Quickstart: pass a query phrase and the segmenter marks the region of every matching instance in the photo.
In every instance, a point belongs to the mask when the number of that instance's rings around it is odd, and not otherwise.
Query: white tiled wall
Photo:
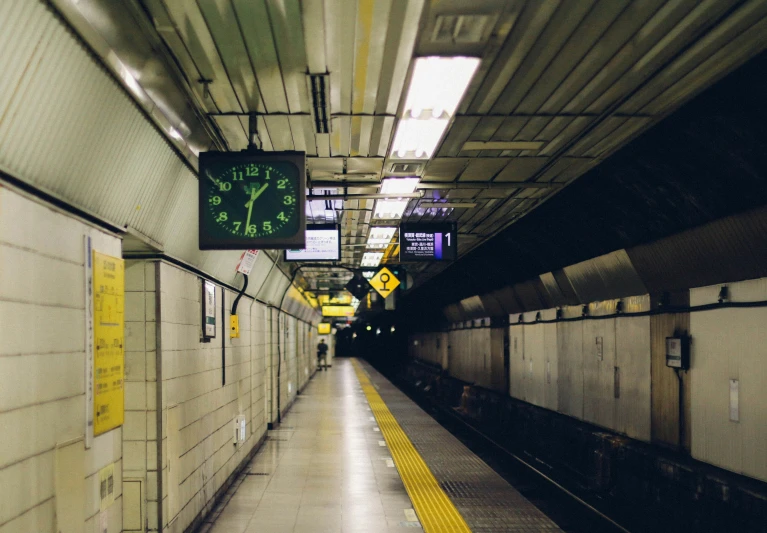
[[[281,409],[286,408],[313,372],[304,353],[309,326],[285,314],[278,319],[282,326],[278,333],[277,311],[249,298],[240,299],[238,309],[240,337],[231,340],[228,333],[230,310],[237,293],[216,284],[216,338],[201,343],[201,280],[196,274],[164,261],[134,261],[129,263],[127,281],[130,292],[127,327],[130,369],[126,403],[127,412],[125,441],[126,473],[147,479],[147,516],[151,531],[157,529],[159,501],[161,506],[164,531],[181,532],[201,513],[208,512],[217,491],[265,434],[267,423],[276,420],[276,398],[270,418],[267,385],[271,381],[276,389],[277,338],[282,334]],[[162,426],[161,434],[162,496],[158,494],[156,423],[158,382],[160,387]],[[246,421],[246,441],[235,446],[233,442],[234,420],[241,415]],[[161,367],[155,370],[156,344],[159,340]],[[222,366],[222,343],[225,348],[225,366]],[[268,361],[271,356],[273,363],[270,377]],[[156,316],[157,297],[160,315]],[[153,283],[157,274],[160,284]]]
[[[63,499],[67,496],[55,493],[56,447],[85,436],[85,303],[84,236],[90,236],[95,250],[114,256],[121,256],[121,240],[70,216],[50,208],[0,184],[0,533],[54,533],[57,528],[55,514],[56,498]],[[95,531],[100,506],[98,473],[101,468],[115,462],[117,501],[107,509],[109,533],[116,533],[122,530],[120,475],[122,468],[122,427],[95,437],[91,448],[84,452],[84,464],[75,466],[85,478],[84,532]]]
[[[736,472],[767,481],[767,377],[767,307],[748,308],[724,308],[692,313],[690,317],[691,349],[691,403],[692,455],[696,458]],[[767,278],[729,284],[730,301],[737,302],[767,301]],[[716,303],[721,285],[692,289],[690,295],[691,305],[704,305]],[[731,419],[730,379],[738,381],[738,421]]]

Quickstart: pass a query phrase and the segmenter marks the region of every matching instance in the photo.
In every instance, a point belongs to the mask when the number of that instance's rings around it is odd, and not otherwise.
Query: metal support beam
[[[440,189],[444,190],[461,189],[521,189],[525,188],[530,189],[562,188],[566,184],[555,182],[492,182],[465,181],[461,182],[420,182],[415,189]],[[362,181],[321,181],[311,180],[311,187],[321,189],[362,188],[376,188],[380,186],[380,182]],[[408,196],[394,195],[398,197],[404,198]]]
[[[421,182],[415,187],[418,189],[442,189],[446,190],[455,189],[510,189],[531,188],[535,189],[556,188],[562,188],[566,184],[555,182],[487,182],[465,181],[463,182]]]
[[[402,199],[423,198],[423,193],[391,193],[389,194],[377,193],[371,194],[343,194],[323,195],[307,194],[307,200],[345,200],[368,199]]]

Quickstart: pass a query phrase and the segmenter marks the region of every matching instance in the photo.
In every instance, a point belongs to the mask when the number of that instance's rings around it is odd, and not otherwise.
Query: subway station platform
[[[429,532],[524,532],[559,531],[558,527],[482,461],[368,364],[357,360],[335,359],[333,368],[314,376],[278,429],[270,431],[263,446],[202,527],[201,533],[312,532],[359,532],[374,533],[422,529]]]

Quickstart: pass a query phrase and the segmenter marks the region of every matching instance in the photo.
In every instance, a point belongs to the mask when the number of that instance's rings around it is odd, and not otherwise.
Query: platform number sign
[[[199,161],[199,249],[266,249],[303,247],[305,243],[305,154],[301,152],[220,152],[201,153]]]
[[[369,282],[369,283],[381,296],[385,298],[391,294],[400,284],[399,280],[388,268],[384,267],[377,272]]]

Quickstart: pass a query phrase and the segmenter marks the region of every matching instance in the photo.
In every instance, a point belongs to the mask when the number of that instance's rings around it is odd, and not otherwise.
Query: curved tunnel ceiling
[[[763,53],[622,149],[543,205],[407,296],[408,307],[438,311],[444,306],[475,295],[486,294],[564,267],[618,250],[657,240],[670,235],[767,204],[767,86],[767,55]]]
[[[369,1],[320,0],[305,3],[264,0],[225,0],[214,2],[180,2],[176,0],[135,0],[118,4],[110,0],[51,0],[194,168],[199,149],[242,149],[248,142],[248,113],[257,112],[258,134],[266,150],[305,149],[312,181],[360,180],[364,185],[348,192],[376,192],[383,177],[397,174],[389,148],[403,113],[403,99],[415,57],[433,55],[468,55],[482,58],[480,66],[432,159],[415,162],[414,172],[431,185],[424,198],[411,200],[403,218],[407,222],[452,220],[458,222],[460,257],[551,198],[557,189],[548,184],[567,185],[699,91],[767,46],[767,4],[758,0],[609,1],[549,2],[515,0]],[[373,200],[340,201],[337,209],[312,214],[313,220],[341,222],[344,262],[358,267],[373,220]],[[331,133],[314,132],[306,73],[328,73]],[[442,271],[442,265],[411,265],[417,286]],[[475,149],[471,142],[533,143],[526,149]],[[476,207],[428,208],[434,201],[455,201]],[[312,287],[323,270],[303,276]],[[384,262],[397,262],[394,243]],[[456,36],[444,29],[469,28]]]

